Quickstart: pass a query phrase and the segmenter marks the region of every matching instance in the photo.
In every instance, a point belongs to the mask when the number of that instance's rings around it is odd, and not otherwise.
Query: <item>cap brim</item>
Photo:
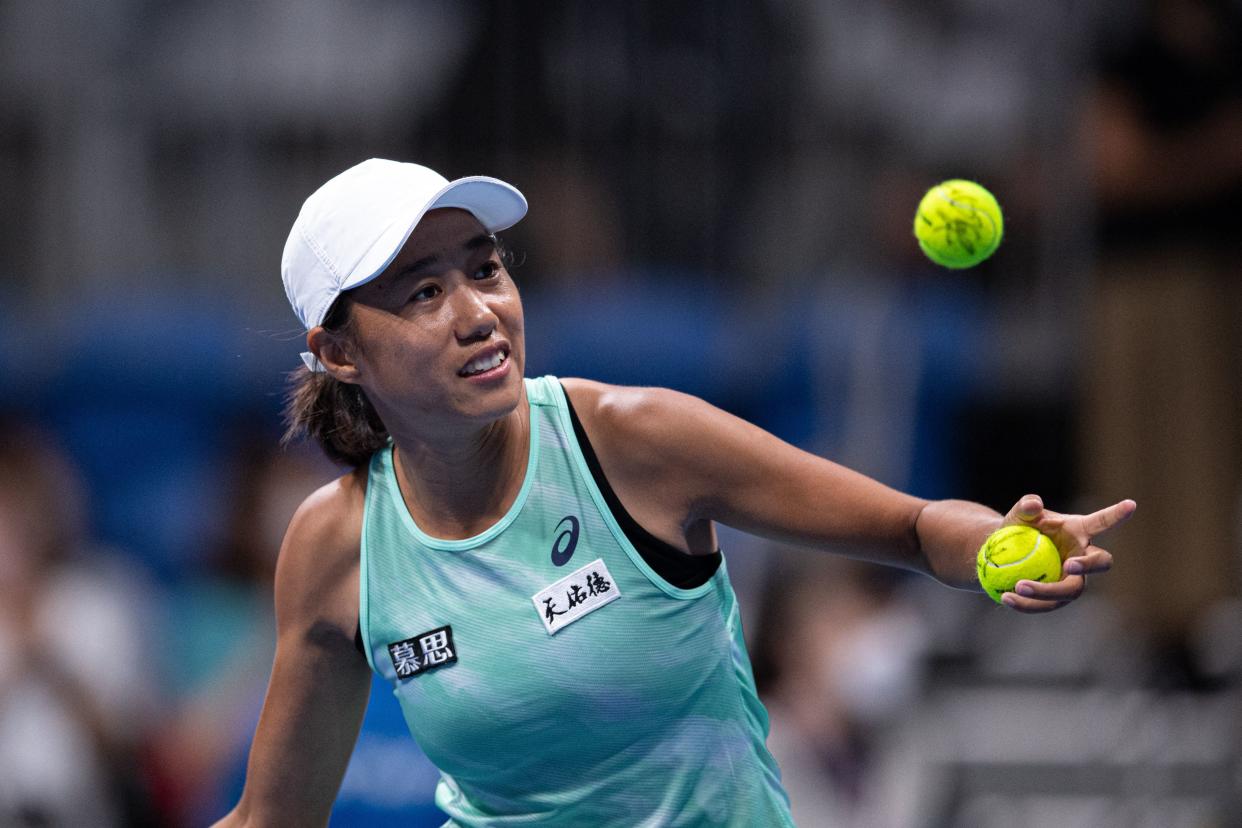
[[[395,221],[380,235],[367,253],[342,283],[341,290],[347,290],[365,284],[382,274],[395,258],[423,217],[430,210],[444,208],[457,208],[466,210],[476,217],[490,234],[512,227],[523,218],[529,208],[526,199],[516,188],[498,179],[482,176],[471,176],[451,181],[425,204],[412,206],[407,221]]]

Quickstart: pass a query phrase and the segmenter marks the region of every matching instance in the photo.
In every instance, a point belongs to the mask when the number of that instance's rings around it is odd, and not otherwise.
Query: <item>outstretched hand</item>
[[[1003,593],[1002,603],[1023,613],[1037,613],[1055,610],[1078,598],[1084,590],[1087,574],[1107,572],[1112,566],[1112,554],[1093,544],[1094,537],[1129,519],[1136,509],[1136,502],[1127,499],[1087,515],[1065,515],[1045,509],[1041,498],[1036,495],[1026,495],[1019,500],[1004,518],[1004,525],[1030,525],[1051,538],[1059,551],[1062,559],[1062,579],[1051,583],[1023,580],[1015,584],[1015,591]]]

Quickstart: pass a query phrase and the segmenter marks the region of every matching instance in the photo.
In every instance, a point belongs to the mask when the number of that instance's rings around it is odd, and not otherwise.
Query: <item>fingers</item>
[[[1027,580],[1019,581],[1015,587],[1015,592],[1018,596],[1050,601],[1070,601],[1080,597],[1085,587],[1085,578],[1081,575],[1068,575],[1059,581],[1048,583]]]
[[[1058,609],[1081,596],[1085,588],[1085,577],[1081,575],[1069,575],[1059,581],[1047,584],[1028,580],[1019,581],[1014,592],[1007,592],[1002,595],[1002,603],[1011,608],[1024,613],[1041,613]]]
[[[1026,613],[1041,613],[1056,610],[1079,598],[1085,589],[1086,575],[1107,572],[1112,568],[1113,556],[1105,550],[1089,544],[1091,537],[1109,530],[1131,517],[1136,509],[1135,501],[1127,499],[1085,516],[1065,516],[1045,511],[1043,501],[1038,495],[1027,494],[1017,502],[1006,519],[1006,523],[1016,520],[1029,524],[1037,524],[1041,530],[1055,538],[1062,553],[1076,553],[1065,559],[1062,566],[1063,577],[1052,584],[1026,580],[1018,582],[1014,591],[1004,593],[1000,602],[1016,611]]]
[[[1094,546],[1089,546],[1084,555],[1066,559],[1063,564],[1063,572],[1068,575],[1081,575],[1107,572],[1111,567],[1113,558],[1111,554],[1105,550]]]
[[[1127,499],[1083,517],[1083,526],[1089,535],[1094,536],[1104,532],[1129,518],[1134,512],[1136,508],[1135,501]]]
[[[1061,608],[1067,602],[1061,601],[1052,601],[1021,596],[1012,592],[1002,594],[1002,604],[1016,611],[1028,614],[1033,614],[1049,612]]]

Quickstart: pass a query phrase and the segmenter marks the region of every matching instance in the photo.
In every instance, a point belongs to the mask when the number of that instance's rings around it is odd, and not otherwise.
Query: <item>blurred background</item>
[[[620,4],[557,2],[6,0],[0,3],[0,826],[205,825],[235,803],[274,648],[270,579],[288,516],[306,494],[338,473],[310,446],[277,449],[285,374],[297,366],[302,334],[279,285],[280,250],[301,202],[325,179],[372,155],[423,162],[451,177],[489,173],[514,183],[530,197],[530,215],[509,233],[528,316],[529,372],[675,387],[701,396],[794,442],[922,497],[971,497],[1003,511],[1029,490],[1060,511],[1088,511],[1129,496],[1141,504],[1134,520],[1106,538],[1117,568],[1066,611],[1027,618],[922,578],[722,532],[778,756],[800,826],[1242,826],[1242,396],[1235,389],[1242,361],[1242,4],[1237,0],[951,0],[668,0]],[[333,825],[439,825],[432,798],[436,773],[409,737],[389,691],[377,686],[333,819]],[[910,230],[922,191],[949,176],[979,180],[1006,210],[1006,240],[992,260],[965,273],[935,268],[921,256]]]

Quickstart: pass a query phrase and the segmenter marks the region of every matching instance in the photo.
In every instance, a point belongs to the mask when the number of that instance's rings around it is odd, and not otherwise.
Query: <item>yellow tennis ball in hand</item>
[[[1003,233],[1003,217],[997,201],[990,192],[975,182],[954,179],[940,183],[928,191],[919,204],[914,221],[914,233],[923,251],[932,261],[949,268],[959,269],[971,267],[988,258],[999,246]]]
[[[1001,603],[1001,594],[1012,590],[1019,580],[1029,580],[1047,583],[1059,581],[1061,577],[1061,556],[1050,538],[1032,527],[1024,525],[1010,525],[997,530],[986,539],[977,554],[977,571],[980,584],[997,603]]]

